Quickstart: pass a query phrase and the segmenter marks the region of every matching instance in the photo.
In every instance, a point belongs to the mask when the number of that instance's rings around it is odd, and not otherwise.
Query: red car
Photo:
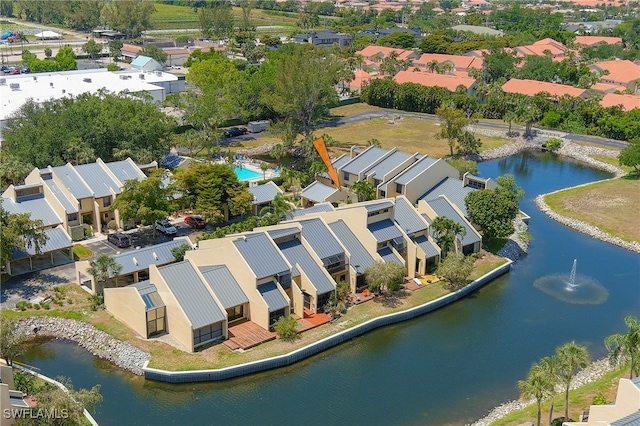
[[[202,229],[206,227],[206,223],[204,219],[200,216],[189,216],[185,217],[184,222],[193,228],[200,229]]]

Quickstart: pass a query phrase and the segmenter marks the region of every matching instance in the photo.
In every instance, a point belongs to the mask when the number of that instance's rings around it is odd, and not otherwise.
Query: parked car
[[[206,227],[206,221],[201,217],[203,216],[195,215],[193,216],[189,216],[185,217],[184,222],[193,228],[200,229],[202,229]]]
[[[115,233],[113,234],[109,234],[107,238],[108,241],[113,244],[120,248],[125,248],[131,246],[131,238],[127,235],[119,233]]]
[[[246,128],[232,127],[224,131],[224,136],[227,137],[234,137],[246,134],[247,133],[247,129]]]
[[[169,235],[173,235],[177,233],[177,229],[166,219],[162,219],[164,220],[157,220],[154,225],[154,228],[165,234]]]

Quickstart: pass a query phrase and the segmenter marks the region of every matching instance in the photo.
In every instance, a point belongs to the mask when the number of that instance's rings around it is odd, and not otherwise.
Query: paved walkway
[[[24,300],[31,300],[56,286],[64,284],[75,282],[75,263],[69,263],[67,264],[44,270],[25,274],[13,277],[0,285],[0,309],[2,310],[14,308],[17,302]]]

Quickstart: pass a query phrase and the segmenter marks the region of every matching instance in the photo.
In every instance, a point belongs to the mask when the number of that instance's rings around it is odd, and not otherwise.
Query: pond
[[[527,193],[520,207],[530,215],[532,240],[529,254],[514,264],[512,271],[462,301],[417,319],[375,331],[293,366],[220,383],[172,385],[147,381],[123,372],[106,362],[94,358],[74,344],[58,341],[49,342],[25,355],[21,361],[39,368],[48,376],[64,375],[71,378],[76,388],[101,384],[104,400],[94,418],[102,425],[143,424],[313,424],[424,425],[463,424],[477,419],[502,402],[518,397],[517,380],[524,378],[530,365],[544,356],[551,355],[557,346],[572,340],[587,346],[593,359],[606,356],[603,340],[608,335],[624,331],[623,316],[640,313],[640,256],[616,247],[590,238],[557,224],[538,211],[532,200],[537,194],[609,177],[606,173],[548,154],[526,152],[516,156],[480,164],[481,175],[492,178],[510,172]],[[577,259],[577,273],[602,285],[608,295],[604,302],[597,304],[569,303],[535,288],[534,281],[546,275],[571,273],[573,259]]]

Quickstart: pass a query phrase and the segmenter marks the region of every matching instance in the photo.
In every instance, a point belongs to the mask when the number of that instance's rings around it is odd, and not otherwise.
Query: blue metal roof
[[[617,420],[611,422],[610,425],[613,426],[640,426],[640,410],[637,411]]]
[[[157,269],[184,312],[192,327],[192,329],[196,329],[225,320],[227,317],[225,312],[221,311],[212,296],[207,289],[207,285],[202,280],[191,263],[188,261],[183,261]]]
[[[434,159],[425,155],[421,159],[414,163],[403,172],[393,179],[394,183],[405,185],[415,178],[424,171],[437,161],[437,159]]]
[[[73,243],[71,239],[65,231],[63,227],[60,225],[55,228],[44,231],[47,236],[47,240],[45,244],[40,247],[40,253],[46,253],[67,248],[72,247]],[[13,248],[12,253],[12,259],[17,259],[36,255],[35,247],[32,245],[24,250],[24,251],[17,248]]]
[[[395,169],[412,157],[414,155],[401,151],[394,151],[393,153],[378,163],[374,165],[365,171],[365,175],[368,177],[372,176],[376,179],[382,180],[386,174]]]
[[[290,227],[288,228],[277,229],[269,230],[267,231],[270,237],[274,240],[280,239],[281,238],[293,236],[300,233],[301,232],[300,228],[296,227]]]
[[[93,191],[84,183],[74,167],[70,164],[65,164],[67,165],[52,168],[52,172],[62,181],[64,185],[77,200],[93,197]]]
[[[58,200],[65,210],[67,214],[72,213],[77,213],[79,212],[77,200],[70,200],[62,191],[55,182],[53,179],[48,179],[43,181],[54,195],[57,200]]]
[[[146,179],[146,176],[134,162],[128,157],[127,159],[119,161],[110,162],[105,164],[110,171],[120,182],[123,186],[126,181],[134,179],[138,180],[142,180]]]
[[[468,186],[464,186],[462,180],[448,177],[440,181],[440,182],[426,193],[417,199],[418,201],[424,199],[426,202],[437,198],[441,195],[444,195],[462,211],[466,216],[467,212],[464,200],[469,193],[477,189]]]
[[[379,243],[392,240],[396,238],[401,238],[403,237],[402,233],[389,218],[384,220],[380,221],[369,224],[367,227],[374,236]]]
[[[303,227],[302,234],[305,239],[320,259],[325,259],[334,256],[344,254],[344,249],[336,239],[321,219],[317,218],[300,221]]]
[[[274,183],[270,181],[265,184],[253,187],[249,187],[249,193],[254,196],[253,204],[262,204],[270,202],[274,199],[277,194],[282,194],[282,190]]]
[[[319,203],[309,207],[302,209],[297,209],[293,210],[294,217],[299,217],[310,214],[315,213],[323,212],[334,211],[334,209],[331,203]]]
[[[248,298],[229,270],[225,265],[218,265],[214,266],[207,266],[199,268],[205,280],[225,309],[228,309],[249,302]]]
[[[341,171],[357,175],[373,165],[389,152],[376,146],[372,146],[353,158],[341,168]]]
[[[350,259],[349,263],[355,268],[357,274],[362,274],[367,267],[375,263],[374,259],[371,255],[355,236],[343,220],[339,220],[328,225],[340,241],[350,254]]]
[[[138,271],[144,270],[150,267],[150,265],[163,265],[174,262],[175,258],[171,251],[172,249],[189,243],[184,240],[176,239],[174,240],[159,244],[121,253],[114,256],[116,262],[122,266],[120,275],[129,274]]]
[[[76,166],[74,167],[78,173],[91,189],[93,192],[96,198],[106,197],[112,195],[112,192],[118,195],[121,191],[120,186],[99,163],[89,163]]]
[[[400,265],[404,266],[403,260],[396,255],[389,247],[385,247],[383,248],[382,248],[377,251],[378,253],[386,263],[396,263]]]
[[[383,202],[371,203],[370,203],[362,205],[369,212],[371,212],[381,210],[388,208],[391,208],[395,205],[390,201],[381,201]],[[356,204],[352,205],[348,207],[359,207],[361,205]]]
[[[241,236],[233,241],[234,245],[243,257],[258,280],[275,275],[290,270],[289,266],[283,258],[266,233],[260,232]]]
[[[333,160],[332,163],[333,167],[337,170],[341,170],[339,169],[350,160],[350,157],[346,154],[344,154],[339,157],[338,158]],[[331,179],[331,178],[327,172],[323,172],[319,175],[327,179]]]
[[[462,245],[464,246],[481,241],[481,238],[473,228],[453,207],[445,198],[440,197],[426,202],[435,212],[439,216],[446,217],[455,221],[455,222],[464,226],[466,230],[466,234],[462,239]]]
[[[131,62],[131,67],[134,68],[141,68],[143,67],[153,59],[149,57],[143,55],[139,55],[135,60]]]
[[[319,265],[312,257],[307,250],[298,239],[292,239],[277,245],[294,269],[293,277],[297,276],[301,273],[297,270],[296,263],[304,271],[319,294],[323,294],[335,290],[335,285],[332,280],[327,277],[324,272],[324,268]]]
[[[419,232],[428,228],[428,224],[423,219],[411,203],[403,197],[397,197],[396,200],[394,210],[394,219],[401,229],[402,229],[408,234]]]
[[[144,303],[147,310],[165,306],[164,302],[161,298],[157,292],[157,289],[155,285],[151,284],[149,280],[137,282],[126,287],[131,287],[136,289],[141,297]]]
[[[61,224],[62,222],[44,196],[44,194],[39,194],[27,197],[20,197],[19,201],[17,202],[10,198],[4,198],[2,202],[3,209],[12,214],[29,214],[32,220],[42,220],[43,226],[46,227]]]
[[[267,305],[270,313],[278,310],[283,309],[289,306],[289,302],[287,300],[280,292],[275,282],[271,282],[258,285],[257,288]]]
[[[319,203],[325,201],[337,192],[339,192],[339,189],[333,186],[328,186],[318,181],[315,181],[301,191],[301,196],[313,202]]]
[[[437,247],[425,236],[420,236],[415,239],[415,243],[419,246],[424,253],[427,258],[438,256],[439,254]]]

